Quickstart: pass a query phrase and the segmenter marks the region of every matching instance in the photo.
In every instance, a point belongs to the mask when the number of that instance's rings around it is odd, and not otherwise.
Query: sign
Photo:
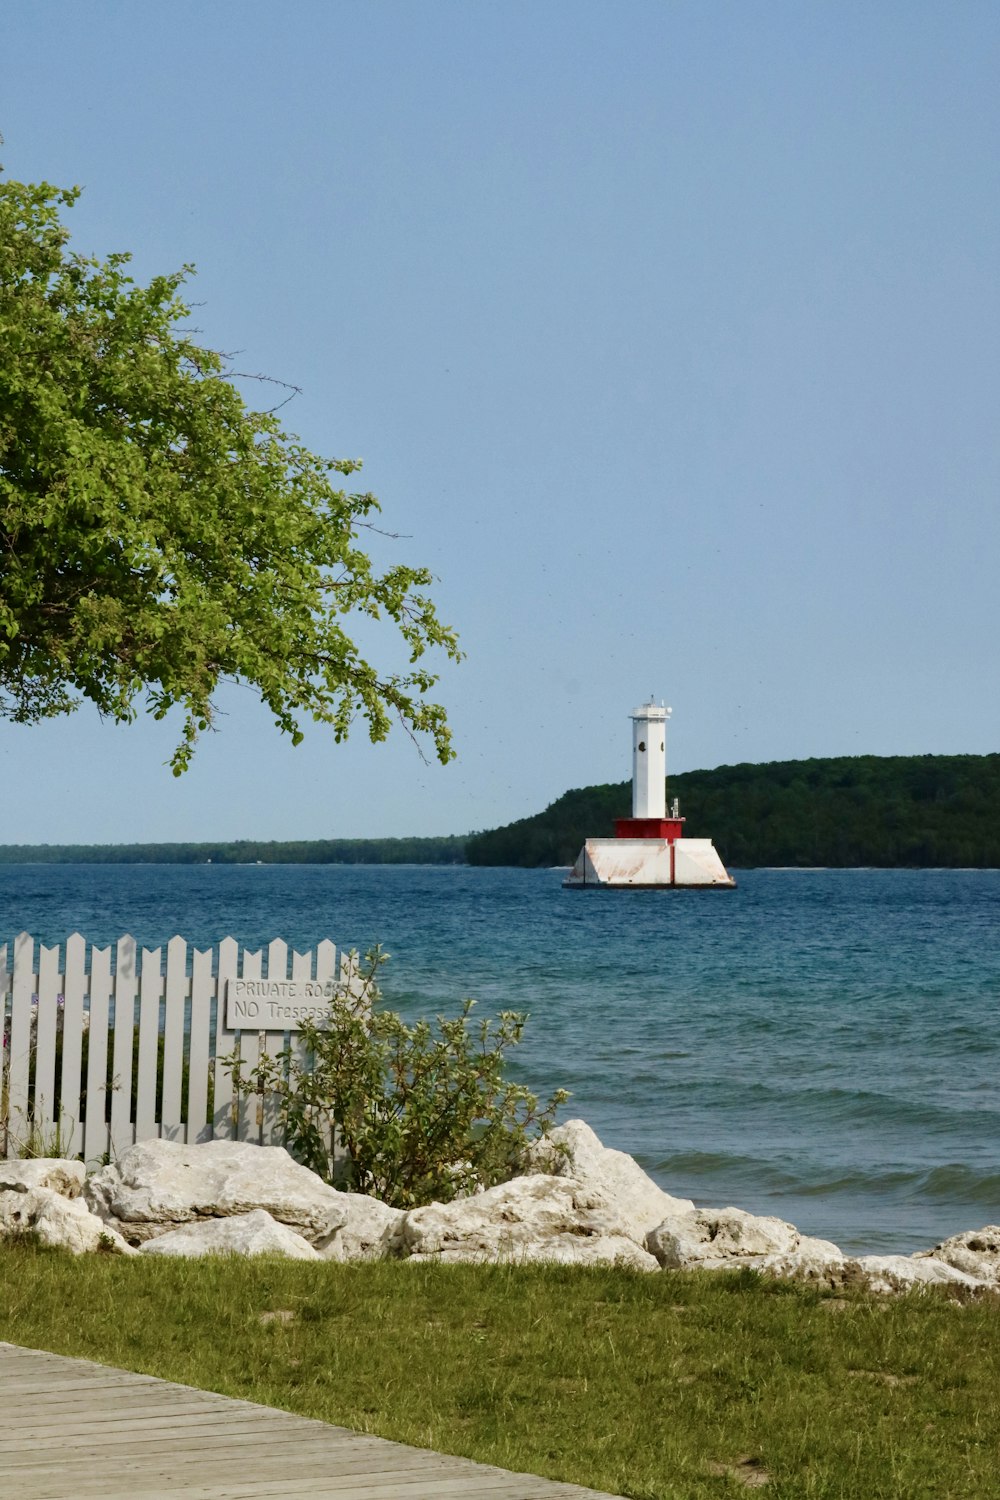
[[[319,1024],[327,1018],[330,999],[344,988],[332,980],[258,979],[229,977],[226,983],[225,1025],[230,1030],[293,1032],[300,1030],[304,1019]]]

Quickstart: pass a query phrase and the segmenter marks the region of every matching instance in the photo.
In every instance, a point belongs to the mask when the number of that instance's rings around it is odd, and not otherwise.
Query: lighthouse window
[[[639,752],[645,752],[646,747],[644,741],[640,741],[638,746]]]

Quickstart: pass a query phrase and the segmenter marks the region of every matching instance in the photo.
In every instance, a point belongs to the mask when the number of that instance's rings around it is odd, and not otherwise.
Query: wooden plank
[[[213,1475],[210,1457],[206,1459],[206,1474],[199,1459],[195,1477],[184,1480],[178,1464],[133,1464],[122,1474],[116,1461],[102,1488],[99,1481],[100,1453],[85,1454],[98,1470],[88,1485],[85,1480],[61,1495],[106,1494],[111,1496],[154,1495],[160,1500],[172,1496],[217,1500],[263,1500],[267,1497],[320,1497],[324,1500],[387,1500],[436,1500],[437,1495],[469,1500],[480,1494],[490,1494],[498,1500],[531,1500],[535,1497],[570,1493],[558,1487],[538,1489],[546,1481],[525,1485],[510,1474],[483,1468],[471,1473],[448,1464],[372,1473],[340,1473],[339,1466],[321,1458],[311,1463],[295,1462],[293,1458],[275,1464],[261,1448],[257,1457],[247,1460],[251,1475],[236,1477],[221,1464]],[[36,1477],[46,1488],[40,1492],[50,1496],[52,1479],[66,1469],[55,1460]],[[27,1495],[38,1494],[30,1472],[19,1471],[19,1482],[29,1485]],[[74,1453],[78,1470],[83,1467],[84,1453]],[[156,1489],[146,1488],[151,1479]],[[26,1493],[19,1485],[19,1498]]]
[[[157,1109],[157,1059],[159,1032],[160,997],[162,991],[161,952],[159,948],[155,950],[142,949],[139,998],[139,1030],[136,1081],[135,1141],[158,1138]]]
[[[86,960],[86,939],[76,932],[66,941],[61,1082],[59,1106],[62,1155],[73,1158],[83,1151],[83,1134],[80,1108],[82,1076],[82,1040],[84,1020],[84,1002],[87,989]]]
[[[135,1042],[137,978],[136,965],[136,941],[129,935],[125,935],[117,942],[114,987],[114,1035],[112,1061],[112,1086],[110,1148],[112,1156],[116,1158],[134,1142],[135,1136],[132,1115],[132,1088]]]
[[[177,1470],[169,1471],[166,1485],[162,1469],[153,1477],[155,1488],[146,1486],[137,1473],[123,1483],[114,1473],[105,1476],[104,1485],[63,1491],[35,1488],[29,1475],[22,1476],[29,1489],[19,1488],[17,1500],[65,1500],[66,1495],[99,1494],[113,1500],[197,1500],[297,1500],[444,1500],[473,1500],[486,1493],[498,1500],[543,1500],[587,1496],[596,1493],[543,1480],[497,1471],[465,1461],[469,1468],[460,1470],[416,1467],[413,1472],[341,1476],[326,1463],[300,1471],[295,1462],[287,1463],[267,1477],[233,1477],[202,1483],[198,1477],[177,1482]],[[99,1451],[88,1456],[99,1466]],[[261,1453],[261,1462],[267,1465],[266,1454]]]
[[[23,1425],[54,1418],[60,1421],[64,1410],[77,1414],[88,1412],[100,1420],[109,1415],[117,1386],[87,1382],[58,1387],[51,1384],[24,1391],[4,1381],[4,1415],[11,1418],[18,1414],[17,1433],[21,1433]],[[163,1412],[168,1410],[183,1413],[190,1410],[208,1410],[202,1392],[194,1394],[182,1387],[170,1387],[165,1391],[152,1387],[141,1389],[129,1387],[128,1416],[138,1418],[147,1411]],[[215,1400],[215,1409],[228,1412],[227,1398],[220,1396]]]
[[[233,1139],[236,1133],[236,1122],[231,1071],[218,1059],[236,1050],[237,1035],[225,1028],[225,997],[227,980],[238,975],[238,945],[233,938],[227,937],[220,943],[217,973],[217,997],[214,1060],[214,1086],[213,1139]]]
[[[34,957],[34,940],[24,931],[15,938],[12,988],[6,1130],[6,1155],[18,1156],[18,1143],[26,1137],[29,1127],[29,1080],[31,1037],[32,997],[35,992]]]
[[[109,947],[103,949],[91,948],[91,961],[87,1080],[87,1102],[83,1152],[85,1161],[90,1164],[102,1162],[108,1153],[110,1137],[107,1116],[108,1029],[111,991],[111,951]]]
[[[79,1435],[69,1434],[65,1441],[78,1447],[99,1446],[115,1453],[117,1473],[129,1462],[164,1457],[174,1462],[188,1458],[197,1458],[199,1471],[210,1461],[226,1465],[255,1454],[262,1447],[261,1420],[258,1412],[238,1423],[228,1411],[215,1411],[211,1448],[206,1448],[204,1427],[180,1431],[168,1421],[150,1425],[148,1434],[141,1429],[139,1412],[135,1424],[126,1431],[108,1435],[100,1431],[100,1411],[94,1408],[93,1422],[83,1427]],[[265,1433],[267,1456],[282,1454],[308,1458],[310,1447],[329,1459],[328,1439],[324,1433],[314,1437],[298,1429],[277,1428]],[[30,1434],[36,1445],[33,1455],[25,1451],[27,1437],[0,1438],[0,1452],[6,1473],[18,1463],[20,1453],[25,1453],[25,1463],[40,1464],[40,1453],[50,1438],[47,1430]],[[372,1466],[370,1449],[341,1441],[337,1451],[338,1469],[363,1472]],[[406,1468],[406,1460],[381,1460],[382,1469]],[[55,1446],[59,1446],[60,1434],[57,1424],[50,1430]],[[9,1431],[15,1432],[15,1416],[3,1420]],[[127,1393],[131,1410],[132,1392]]]
[[[246,1429],[233,1434],[229,1420],[220,1421],[225,1412],[216,1412],[211,1447],[206,1446],[204,1426],[194,1429],[172,1441],[170,1422],[153,1423],[147,1440],[138,1420],[128,1433],[102,1434],[98,1423],[67,1434],[65,1441],[78,1449],[107,1444],[106,1452],[114,1454],[116,1475],[121,1479],[124,1469],[142,1467],[142,1460],[174,1460],[174,1474],[177,1461],[196,1458],[199,1476],[215,1464],[226,1474],[234,1461],[254,1460],[254,1469],[259,1472],[261,1449],[265,1460],[275,1458],[282,1464],[290,1456],[299,1458],[294,1470],[300,1475],[308,1465],[329,1473],[331,1467],[330,1430],[324,1426],[315,1435],[299,1425],[270,1425],[262,1436],[260,1413],[246,1419]],[[337,1432],[335,1463],[337,1475],[404,1474],[413,1468],[412,1450],[375,1439],[362,1442],[340,1428]],[[59,1430],[38,1428],[0,1445],[5,1474],[18,1466],[20,1453],[24,1453],[23,1463],[43,1469],[46,1444],[59,1447]],[[442,1473],[454,1472],[455,1458],[443,1455],[436,1463]],[[423,1473],[432,1467],[431,1454],[422,1466]],[[27,1452],[27,1442],[35,1444],[34,1455]]]
[[[240,1092],[237,1123],[237,1138],[242,1141],[260,1144],[261,1105],[260,1096],[245,1088]],[[260,1034],[256,1032],[240,1031],[239,1047],[244,1076],[248,1075],[256,1068],[259,1058]],[[242,978],[262,978],[262,952],[248,953],[244,950],[242,962]]]
[[[76,1360],[0,1345],[0,1465],[17,1500],[58,1500],[93,1496],[105,1500],[308,1500],[471,1500],[486,1494],[497,1500],[616,1500],[607,1495],[381,1439],[254,1404]]]
[[[51,948],[40,945],[38,960],[38,988],[35,1009],[36,1032],[34,1089],[31,1104],[31,1147],[37,1152],[53,1149],[58,1156],[56,1124],[58,1116],[56,1096],[56,1047],[60,992],[59,945]]]
[[[216,1435],[219,1444],[224,1443],[229,1457],[261,1443],[260,1418],[257,1413],[234,1423],[232,1415],[223,1406],[179,1409],[158,1399],[151,1405],[133,1405],[134,1393],[130,1391],[120,1399],[134,1421],[123,1418],[119,1423],[107,1425],[101,1420],[108,1415],[98,1406],[53,1409],[53,1422],[25,1422],[19,1413],[4,1414],[0,1450],[5,1459],[5,1471],[17,1461],[18,1450],[26,1450],[29,1443],[35,1445],[34,1463],[43,1464],[46,1446],[55,1438],[80,1448],[106,1444],[124,1464],[152,1453],[155,1457],[209,1453],[213,1457],[224,1451],[221,1445],[206,1449],[206,1435]],[[290,1431],[270,1435],[274,1443],[303,1449],[303,1433]],[[196,1423],[185,1422],[194,1415],[200,1417]]]
[[[463,1500],[473,1500],[478,1494],[489,1494],[496,1500],[538,1500],[542,1497],[581,1493],[563,1489],[545,1490],[526,1487],[509,1478],[453,1476],[436,1480],[433,1474],[365,1480],[360,1476],[347,1479],[328,1478],[324,1466],[287,1481],[277,1472],[265,1479],[226,1476],[204,1482],[199,1478],[178,1481],[178,1470],[168,1466],[142,1478],[114,1474],[105,1478],[102,1486],[96,1475],[78,1487],[74,1481],[71,1489],[53,1491],[46,1473],[34,1484],[29,1474],[24,1476],[28,1489],[19,1488],[19,1500],[65,1500],[85,1495],[103,1495],[109,1500],[212,1500],[395,1500],[436,1500],[437,1496]],[[86,1456],[99,1471],[101,1455],[94,1453]]]
[[[187,941],[178,935],[168,940],[166,962],[162,1095],[160,1132],[161,1138],[177,1141],[184,1139],[184,1128],[182,1124],[182,1093],[187,985]]]
[[[167,1406],[155,1406],[134,1419],[128,1401],[123,1401],[120,1407],[113,1411],[92,1408],[79,1418],[62,1407],[59,1415],[48,1422],[39,1419],[22,1421],[9,1439],[12,1443],[43,1442],[54,1438],[65,1445],[80,1437],[90,1437],[110,1446],[119,1441],[144,1443],[159,1437],[169,1440],[173,1436],[198,1438],[235,1419],[228,1418],[225,1424],[220,1423],[218,1411],[197,1406],[178,1412]],[[254,1416],[246,1414],[239,1419],[248,1433],[253,1430]]]
[[[212,971],[212,950],[194,950],[192,964],[186,1139],[189,1143],[202,1143],[212,1139],[212,1126],[207,1117],[211,1035],[211,1008],[214,995],[214,981]]]

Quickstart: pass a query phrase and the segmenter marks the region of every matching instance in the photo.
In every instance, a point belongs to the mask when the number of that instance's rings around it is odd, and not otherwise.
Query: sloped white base
[[[664,839],[587,839],[570,873],[563,883],[566,888],[602,887],[667,888],[678,887],[733,888],[736,882],[727,872],[710,839],[678,839],[671,843]]]

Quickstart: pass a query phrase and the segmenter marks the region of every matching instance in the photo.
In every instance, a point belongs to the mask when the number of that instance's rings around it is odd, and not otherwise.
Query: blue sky
[[[107,3],[36,0],[0,16],[0,153],[9,177],[85,187],[70,220],[79,251],[132,250],[139,278],[194,262],[198,322],[208,344],[241,352],[242,365],[302,385],[287,422],[316,450],[358,458],[399,542],[379,541],[379,555],[431,566],[441,613],[459,628],[468,660],[441,673],[460,758],[447,768],[423,764],[406,737],[336,746],[319,727],[293,750],[244,688],[223,693],[221,732],[206,737],[190,774],[176,782],[165,766],[176,725],[105,726],[88,710],[34,729],[0,723],[5,842],[461,833],[533,813],[570,786],[626,778],[630,765],[629,709],[651,692],[674,705],[667,769],[833,754],[996,751],[1000,318],[1000,8],[974,0],[793,3],[547,0],[459,3]]]

